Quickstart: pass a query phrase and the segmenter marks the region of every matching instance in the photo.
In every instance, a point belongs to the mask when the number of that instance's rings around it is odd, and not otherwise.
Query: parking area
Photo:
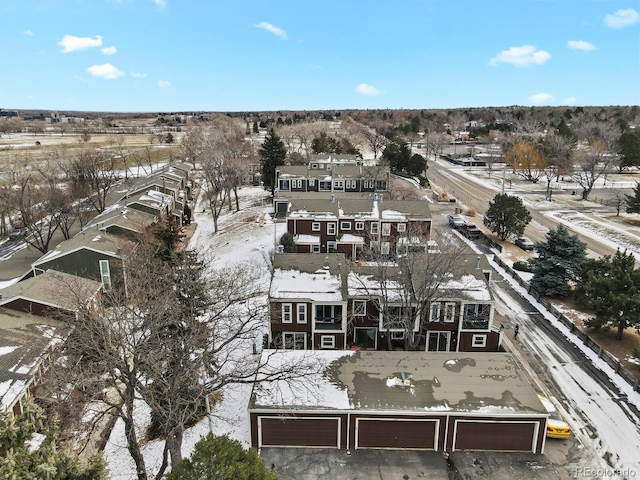
[[[403,480],[423,479],[446,480],[468,480],[477,479],[508,480],[523,478],[535,480],[546,480],[567,478],[566,474],[558,471],[546,456],[529,453],[455,452],[447,456],[440,452],[404,450],[400,451],[384,450],[357,450],[348,455],[343,450],[320,449],[264,448],[259,452],[266,465],[274,470],[279,480],[315,480],[319,479],[350,480],[392,479]]]

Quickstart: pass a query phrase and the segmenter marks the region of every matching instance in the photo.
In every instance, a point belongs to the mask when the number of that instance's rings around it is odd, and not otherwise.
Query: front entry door
[[[450,339],[451,331],[428,331],[428,336],[427,351],[437,352],[442,351],[449,351]]]

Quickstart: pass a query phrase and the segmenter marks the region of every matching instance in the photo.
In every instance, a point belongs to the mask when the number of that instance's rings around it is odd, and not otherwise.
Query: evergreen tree
[[[232,440],[225,436],[215,437],[210,434],[195,444],[194,451],[190,459],[184,460],[173,469],[171,473],[167,476],[167,480],[225,480],[229,479],[240,480],[277,480],[276,475],[267,469],[264,463],[255,450],[245,450],[238,441]]]
[[[627,206],[626,211],[628,213],[640,213],[640,182],[636,182],[636,185],[634,189],[634,195],[629,195],[625,194]]]
[[[618,140],[619,150],[621,157],[619,166],[619,170],[622,171],[626,168],[640,166],[640,131],[637,132],[629,129],[629,130],[623,132]]]
[[[272,127],[266,136],[264,142],[258,152],[261,158],[262,174],[262,181],[265,189],[270,189],[273,196],[275,188],[275,171],[277,166],[284,165],[286,156],[286,149],[284,144],[276,133]]]
[[[628,327],[640,327],[640,271],[635,269],[635,258],[633,254],[618,250],[614,256],[606,256],[600,259],[585,261],[582,280],[576,289],[577,299],[587,308],[593,311],[597,315],[585,321],[585,325],[596,330],[607,330],[612,327],[616,329],[616,339],[621,341],[624,329]]]
[[[252,126],[252,130],[254,134],[258,134],[259,133],[259,129],[257,121],[254,121]]]
[[[531,215],[519,197],[511,196],[505,193],[496,195],[490,203],[483,220],[484,225],[488,227],[493,232],[497,234],[501,240],[505,240],[511,236],[520,236],[523,234],[527,224],[531,221]]]
[[[534,274],[530,283],[532,287],[544,296],[565,298],[569,295],[572,283],[577,281],[580,277],[583,265],[586,259],[586,243],[582,242],[576,235],[572,235],[565,226],[559,225],[557,229],[547,232],[547,242],[537,242],[535,246],[538,256],[529,260],[534,269]]]
[[[292,234],[286,231],[280,238],[280,243],[283,247],[284,253],[297,253],[298,249]]]
[[[92,456],[85,461],[81,461],[72,449],[59,450],[56,444],[58,437],[58,429],[57,422],[53,421],[51,425],[45,426],[45,418],[41,409],[31,402],[25,402],[24,411],[21,415],[15,416],[5,413],[0,413],[0,478],[7,479],[90,480],[107,480],[107,474],[104,461],[99,455]]]

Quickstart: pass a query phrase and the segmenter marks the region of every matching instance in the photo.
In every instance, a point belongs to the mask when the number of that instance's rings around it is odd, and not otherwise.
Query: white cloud
[[[96,35],[93,39],[89,37],[80,37],[69,35],[64,35],[63,39],[57,44],[63,47],[62,53],[67,53],[94,47],[98,47],[102,45],[102,36]]]
[[[22,32],[24,35],[33,36],[35,35],[34,32],[29,29],[27,29]]]
[[[374,96],[378,95],[382,93],[382,91],[371,85],[369,85],[365,83],[360,83],[362,84],[357,85],[355,89],[356,92],[365,95]]]
[[[576,97],[568,97],[563,100],[562,105],[568,106],[570,105],[574,105],[576,102]]]
[[[552,100],[553,102],[554,98],[551,94],[545,93],[541,93],[530,96],[529,98],[528,98],[531,103],[535,105],[548,105]]]
[[[517,67],[524,67],[532,65],[541,65],[551,58],[551,55],[547,52],[543,50],[537,50],[536,47],[529,45],[525,45],[520,47],[511,47],[510,49],[502,51],[495,57],[490,60],[489,64],[493,66],[497,65],[499,63],[506,63],[511,64]]]
[[[277,36],[281,37],[282,39],[287,40],[288,38],[286,32],[282,29],[271,24],[266,22],[261,22],[258,24],[254,24],[253,27],[258,28],[264,29],[272,33]]]
[[[159,80],[157,83],[158,87],[161,88],[168,88],[171,84],[171,82],[164,80]]]
[[[130,75],[134,78],[143,78],[147,77],[147,75],[146,73],[130,72]]]
[[[592,43],[585,41],[579,40],[577,41],[568,41],[567,43],[568,47],[572,49],[586,51],[590,51],[597,50],[597,48]]]
[[[611,28],[622,28],[626,26],[632,25],[636,23],[640,23],[640,15],[633,7],[628,9],[621,9],[612,14],[607,14],[604,19],[605,25]]]
[[[101,77],[105,79],[118,79],[116,78],[126,75],[112,64],[107,63],[107,64],[98,65],[94,65],[86,69],[91,74],[95,76]]]
[[[112,55],[117,53],[117,48],[114,46],[109,46],[111,47],[106,47],[101,49],[102,53],[106,55]]]
[[[167,3],[168,3],[167,0],[150,0],[159,7],[162,8],[166,7]]]

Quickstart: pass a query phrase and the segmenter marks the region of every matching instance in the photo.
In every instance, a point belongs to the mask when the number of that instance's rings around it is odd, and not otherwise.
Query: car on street
[[[549,414],[547,421],[546,434],[547,437],[552,438],[567,439],[571,434],[571,429],[569,425],[560,414],[553,403],[546,397],[539,395],[539,399]]]
[[[519,236],[521,237],[517,237],[514,243],[519,247],[524,250],[533,250],[534,248],[534,243],[532,240],[525,236]]]
[[[463,225],[459,229],[460,233],[466,237],[471,240],[475,240],[481,238],[483,235],[483,231],[479,228],[472,222],[465,221]]]
[[[462,227],[466,223],[464,218],[461,215],[457,214],[450,214],[449,216],[448,214],[448,219],[449,225],[453,227],[453,228],[457,228]]]
[[[9,238],[12,240],[16,240],[21,238],[25,236],[26,232],[26,228],[14,228],[12,232],[10,233]]]

